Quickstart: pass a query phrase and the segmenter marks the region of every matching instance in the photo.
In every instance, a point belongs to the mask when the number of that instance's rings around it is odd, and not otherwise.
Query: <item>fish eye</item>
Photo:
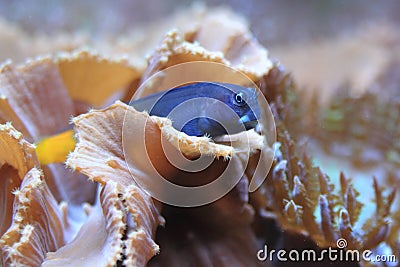
[[[241,106],[245,104],[245,102],[243,93],[236,93],[234,96],[234,100],[236,105]]]

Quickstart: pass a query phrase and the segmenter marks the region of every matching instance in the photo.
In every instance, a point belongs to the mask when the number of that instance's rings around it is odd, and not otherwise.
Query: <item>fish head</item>
[[[261,116],[261,113],[258,101],[258,94],[255,88],[248,88],[234,84],[219,84],[219,88],[210,96],[218,100],[234,112],[226,112],[226,109],[222,109],[220,105],[212,104],[207,106],[206,114],[212,115],[210,117],[216,118],[221,127],[217,127],[216,123],[212,120],[208,120],[208,126],[203,120],[203,127],[207,126],[208,130],[221,128],[223,126],[229,129],[229,133],[236,133],[256,127]]]
[[[260,108],[258,102],[258,95],[257,91],[253,88],[240,86],[238,85],[229,84],[227,89],[229,90],[229,94],[226,104],[238,115],[239,119],[235,120],[230,120],[239,125],[243,125],[247,131],[248,130],[254,128],[257,124],[260,118],[261,114]]]

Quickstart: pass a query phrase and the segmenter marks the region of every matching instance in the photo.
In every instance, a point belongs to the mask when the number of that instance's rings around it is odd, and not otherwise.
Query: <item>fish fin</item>
[[[181,131],[185,133],[190,136],[203,136],[204,134],[198,126],[199,125],[198,120],[200,119],[196,118],[194,119],[193,119],[188,122],[182,127]]]
[[[59,134],[47,137],[43,139],[36,143],[36,151],[40,164],[43,165],[54,163],[64,163],[69,153],[74,149],[76,144],[76,140],[74,137],[74,132],[72,129],[63,132]]]
[[[222,135],[227,134],[226,131],[222,125],[218,122],[210,118],[202,117],[198,119],[198,127],[199,131],[201,134],[201,136],[203,136],[207,133],[208,137],[214,137]]]

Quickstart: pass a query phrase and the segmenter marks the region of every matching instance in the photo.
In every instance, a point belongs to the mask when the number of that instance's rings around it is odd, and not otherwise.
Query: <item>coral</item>
[[[171,266],[189,264],[200,266],[269,266],[271,262],[257,261],[256,253],[266,244],[276,249],[293,247],[299,249],[336,247],[339,237],[347,240],[347,249],[369,249],[377,253],[384,251],[399,255],[400,212],[396,193],[399,183],[399,105],[395,82],[388,82],[396,73],[380,77],[381,90],[371,90],[357,96],[347,94],[344,87],[325,103],[320,103],[321,93],[305,96],[291,76],[280,66],[269,59],[267,50],[254,39],[245,20],[222,8],[211,11],[201,10],[174,17],[184,26],[173,30],[156,30],[147,37],[145,44],[153,49],[154,39],[161,40],[150,54],[146,63],[140,42],[109,43],[97,44],[98,51],[88,48],[71,49],[75,46],[50,44],[45,52],[63,51],[27,60],[21,66],[5,61],[0,70],[0,209],[3,215],[0,221],[0,240],[1,262],[7,266],[92,266]],[[154,92],[151,87],[139,87],[152,75],[171,66],[195,61],[214,62],[243,73],[258,85],[270,104],[276,125],[277,141],[270,145],[263,135],[253,130],[213,140],[207,137],[188,136],[172,128],[170,119],[150,116],[115,99],[128,100],[134,93],[137,98]],[[200,207],[182,208],[162,203],[148,194],[135,178],[140,177],[155,184],[160,189],[151,170],[153,166],[166,177],[179,185],[192,186],[212,182],[229,164],[233,166],[232,175],[241,174],[239,181],[224,197]],[[36,155],[34,142],[65,129],[72,117],[77,145],[66,161],[67,168],[60,163],[41,167]],[[194,174],[180,170],[169,162],[162,149],[182,154],[186,160],[195,160],[204,154],[211,159],[211,166]],[[325,156],[347,161],[356,170],[376,168],[375,178],[365,175],[352,177],[345,168],[336,176],[318,161]],[[271,171],[259,189],[253,192],[247,191],[252,179],[258,179],[256,169],[262,153],[270,155],[272,149],[276,152]],[[231,80],[216,71],[209,70],[213,79],[243,84],[243,80]],[[250,139],[250,157],[247,165],[243,148],[246,138]],[[26,43],[28,39],[11,36],[11,43]],[[138,156],[132,160],[123,149],[126,141],[130,154]],[[150,162],[142,160],[147,150]],[[131,134],[125,141],[124,129]]]
[[[2,253],[3,263],[8,266],[36,266],[42,264],[47,252],[57,250],[65,244],[65,232],[67,228],[63,220],[62,212],[43,179],[43,175],[37,168],[32,168],[25,176],[21,185],[20,190],[14,191],[15,197],[13,211],[13,220],[11,225],[5,233],[1,236],[0,242]]]
[[[375,196],[370,205],[359,201],[360,195],[354,183],[358,181],[347,178],[344,173],[340,173],[340,177],[330,177],[319,168],[313,166],[310,156],[312,152],[298,140],[305,136],[312,136],[314,141],[326,149],[327,153],[334,153],[332,147],[338,143],[347,144],[346,149],[353,151],[347,155],[355,168],[371,167],[371,161],[365,161],[360,150],[375,149],[385,156],[387,150],[397,153],[396,148],[387,144],[384,140],[394,140],[399,131],[396,113],[398,103],[394,101],[385,102],[385,107],[370,91],[357,98],[339,94],[339,97],[332,99],[331,105],[318,105],[315,100],[317,96],[307,102],[296,92],[293,80],[280,69],[275,66],[263,82],[270,91],[264,91],[273,107],[277,124],[278,140],[275,161],[261,194],[254,196],[255,205],[265,210],[262,214],[268,214],[271,209],[283,228],[312,238],[319,247],[335,246],[337,238],[344,238],[348,241],[347,249],[373,249],[379,244],[385,244],[390,247],[394,255],[398,254],[399,237],[396,213],[393,209],[397,190],[396,186],[385,195],[376,178],[371,176],[369,180]],[[379,179],[380,183],[397,184],[398,180],[393,172],[398,169],[398,161],[383,157],[374,162],[385,170]],[[324,115],[332,111],[333,106],[336,112],[345,113],[329,119]],[[376,124],[381,125],[379,134],[370,134]],[[308,109],[292,102],[302,100],[308,104]],[[377,108],[380,112],[367,117],[369,121],[364,120],[366,114],[370,114]],[[333,123],[331,119],[335,119],[335,127],[327,127],[326,124]],[[392,114],[383,118],[380,114]],[[334,154],[339,158],[345,156]],[[357,129],[357,134],[353,129]]]
[[[55,59],[66,88],[68,88],[69,96],[75,101],[79,101],[83,103],[88,104],[92,107],[98,107],[104,104],[105,101],[110,99],[111,96],[119,91],[119,89],[127,88],[132,81],[140,78],[142,71],[140,67],[129,60],[126,56],[112,57],[103,56],[96,52],[91,50],[83,50],[79,49],[69,53],[59,53]]]
[[[11,224],[12,216],[12,207],[14,200],[14,190],[20,186],[23,178],[25,177],[26,173],[36,165],[38,165],[38,161],[34,151],[34,147],[23,139],[21,133],[16,130],[8,123],[4,125],[0,125],[0,151],[6,151],[9,153],[2,153],[0,161],[1,165],[0,171],[2,179],[1,180],[1,213],[3,214],[0,226],[0,234],[2,235],[8,229]]]

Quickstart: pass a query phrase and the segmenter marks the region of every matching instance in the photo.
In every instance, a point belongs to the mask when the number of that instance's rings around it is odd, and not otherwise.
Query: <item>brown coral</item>
[[[47,252],[56,250],[65,244],[65,232],[67,229],[62,219],[62,215],[57,203],[43,179],[43,176],[38,169],[32,168],[26,175],[21,185],[21,189],[15,192],[15,196],[13,212],[13,221],[9,229],[2,236],[0,242],[2,253],[3,263],[8,266],[36,266],[42,264]]]
[[[69,212],[65,204],[59,207],[53,196],[54,192],[60,199],[67,200],[76,210],[82,209],[81,202],[91,199],[95,189],[94,184],[87,183],[85,177],[68,174],[68,170],[60,169],[57,165],[46,167],[47,183],[53,185],[52,194],[48,189],[41,173],[31,168],[38,164],[34,150],[34,146],[22,139],[22,135],[8,124],[1,125],[2,135],[2,151],[8,151],[3,155],[2,166],[2,182],[6,191],[2,195],[2,205],[5,216],[1,226],[2,232],[7,231],[2,238],[2,256],[4,264],[11,265],[19,264],[34,266],[46,261],[50,266],[62,258],[69,262],[67,247],[45,260],[47,252],[54,252],[73,238],[79,229],[75,225],[83,225],[82,229],[93,229],[94,220],[86,220],[80,215]],[[30,140],[37,140],[44,136],[52,134],[66,127],[71,115],[75,114],[74,105],[68,94],[68,90],[64,86],[56,65],[63,61],[59,59],[44,58],[35,60],[26,66],[15,68],[9,64],[3,67],[0,79],[4,106],[1,113],[3,121],[12,121],[22,129]],[[111,265],[121,258],[123,247],[122,237],[126,229],[125,212],[115,188],[111,185],[103,189],[99,207],[91,210],[99,210],[104,205],[104,215],[100,213],[95,217],[96,212],[88,212],[91,218],[103,218],[106,238],[105,247],[110,251],[109,258],[105,257],[105,262]],[[81,238],[86,242],[89,233],[82,230],[83,234],[78,235],[73,243],[69,243],[69,248]],[[76,60],[85,67],[86,55],[79,57],[71,57],[70,62]],[[122,215],[119,219],[111,214],[113,204]],[[109,91],[116,84],[103,84],[101,91]],[[103,59],[102,63],[92,55],[91,61],[107,65],[113,63]],[[41,221],[37,217],[47,213],[50,214]],[[41,116],[50,117],[54,120],[39,120]],[[20,187],[21,180],[23,182],[15,198],[12,193]],[[61,67],[65,74],[69,72],[65,67]],[[31,254],[33,258],[26,258],[26,253]],[[43,103],[53,103],[48,105],[43,108]],[[54,233],[59,233],[61,237],[56,237]],[[119,68],[125,68],[121,62]],[[30,170],[30,175],[23,177]],[[115,247],[113,252],[108,247]],[[13,213],[13,221],[11,226],[11,217]],[[15,210],[12,211],[13,200]],[[58,177],[55,181],[52,177]],[[64,188],[58,185],[63,184]],[[119,232],[120,236],[115,235]]]
[[[1,164],[1,177],[5,177],[0,180],[2,192],[1,196],[1,213],[3,214],[0,226],[0,233],[1,235],[8,229],[11,224],[12,216],[11,212],[14,199],[13,191],[19,187],[22,180],[28,171],[38,164],[38,161],[34,152],[34,147],[22,138],[22,134],[16,131],[9,123],[4,125],[0,125],[0,151],[7,151],[10,153],[2,153],[0,162]]]

